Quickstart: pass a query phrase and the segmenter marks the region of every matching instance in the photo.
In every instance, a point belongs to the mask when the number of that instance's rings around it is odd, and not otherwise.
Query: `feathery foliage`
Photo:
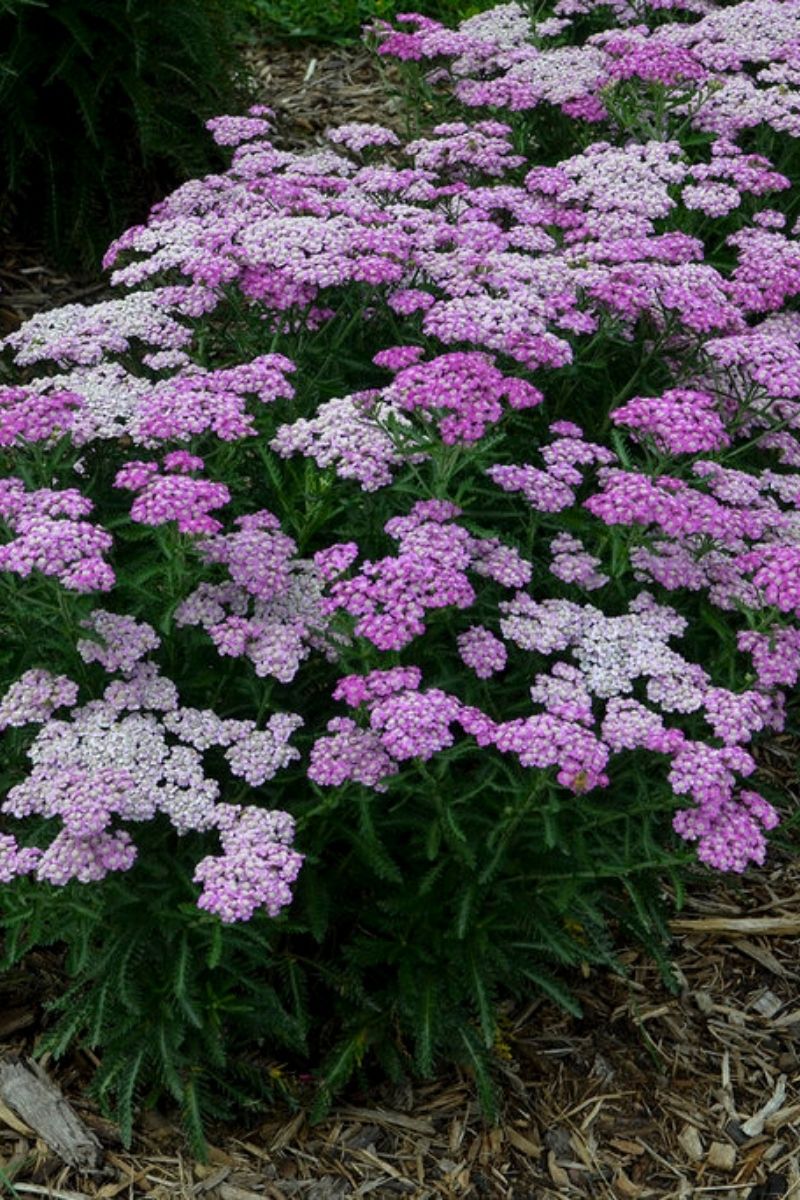
[[[0,220],[17,234],[41,240],[59,261],[74,266],[95,265],[111,237],[123,226],[144,217],[149,206],[177,182],[212,168],[217,162],[203,128],[203,118],[237,105],[242,88],[234,42],[243,10],[234,0],[0,0],[0,103],[4,116],[0,136],[0,172],[6,183],[0,209]]]

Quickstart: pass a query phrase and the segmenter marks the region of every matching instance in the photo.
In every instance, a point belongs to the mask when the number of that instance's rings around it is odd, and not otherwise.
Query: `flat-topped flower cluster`
[[[304,855],[294,824],[306,798],[330,787],[402,795],[435,766],[440,790],[462,787],[464,763],[496,763],[510,792],[527,796],[534,776],[562,808],[602,789],[610,807],[629,803],[631,764],[648,793],[660,786],[673,828],[711,868],[738,872],[763,861],[777,809],[755,789],[754,738],[780,730],[800,671],[800,256],[789,168],[800,127],[800,0],[748,0],[720,8],[700,0],[656,4],[559,0],[541,20],[513,2],[466,20],[456,31],[416,15],[373,30],[380,54],[414,65],[434,101],[461,112],[405,141],[392,129],[357,123],[329,131],[327,146],[302,155],[274,146],[268,108],[209,122],[214,139],[233,150],[228,171],[184,184],[110,247],[105,262],[120,298],[38,315],[1,343],[20,380],[0,388],[0,568],[11,608],[32,595],[81,636],[56,663],[23,641],[0,705],[0,727],[17,730],[16,781],[1,804],[0,881],[27,874],[52,884],[96,881],[135,862],[137,823],[164,820],[180,837],[217,835],[222,849],[197,863],[198,904],[229,922],[286,907]]]

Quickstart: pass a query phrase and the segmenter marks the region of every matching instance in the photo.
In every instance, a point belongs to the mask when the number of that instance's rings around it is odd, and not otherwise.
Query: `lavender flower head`
[[[262,731],[251,721],[222,720],[210,710],[181,709],[176,687],[143,658],[160,643],[149,625],[100,609],[85,624],[103,640],[79,643],[85,661],[98,661],[109,673],[121,672],[124,678],[110,681],[101,699],[77,706],[78,687],[68,679],[39,669],[26,672],[0,699],[0,728],[34,722],[42,726],[27,751],[31,766],[28,776],[9,790],[0,811],[20,820],[36,815],[60,821],[60,830],[47,847],[21,847],[12,835],[0,835],[0,882],[29,873],[56,886],[99,881],[112,871],[127,871],[136,859],[137,847],[127,826],[165,816],[180,835],[218,830],[223,848],[222,858],[206,858],[197,867],[197,881],[206,884],[197,903],[227,920],[248,919],[259,906],[273,915],[292,898],[290,889],[303,858],[289,848],[294,824],[286,814],[220,803],[220,784],[204,772],[202,753],[214,746],[223,747],[232,773],[256,788],[300,756],[288,741],[303,722],[295,713],[274,713]],[[54,719],[55,708],[71,706],[67,719]],[[268,834],[275,844],[267,845],[259,836]]]

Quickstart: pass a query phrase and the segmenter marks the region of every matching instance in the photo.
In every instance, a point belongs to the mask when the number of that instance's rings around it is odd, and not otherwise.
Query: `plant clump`
[[[800,257],[796,221],[798,4],[748,0],[720,9],[697,0],[645,5],[560,0],[544,15],[511,2],[450,28],[413,14],[371,29],[378,53],[399,60],[433,116],[406,141],[372,124],[332,129],[326,147],[302,155],[274,146],[266,107],[208,123],[231,165],[182,185],[110,246],[105,260],[117,298],[37,316],[1,344],[17,380],[0,388],[2,652],[6,777],[0,847],[8,962],[38,943],[62,943],[72,982],[46,1041],[56,1052],[83,1038],[101,1058],[94,1088],[130,1131],[134,1099],[155,1083],[179,1101],[198,1142],[204,1118],[275,1092],[270,1054],[292,1062],[281,1086],[296,1101],[310,1063],[319,1111],[353,1074],[428,1075],[440,1061],[469,1063],[487,1110],[495,1103],[491,1070],[501,1001],[538,987],[575,1010],[559,968],[588,963],[615,969],[615,938],[641,939],[667,970],[664,880],[681,890],[696,865],[736,874],[764,861],[784,813],[757,769],[755,742],[783,730],[800,670]]]

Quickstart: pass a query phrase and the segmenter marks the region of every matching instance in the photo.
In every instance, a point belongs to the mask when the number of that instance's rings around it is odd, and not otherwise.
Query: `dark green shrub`
[[[0,204],[0,221],[18,235],[45,243],[57,260],[72,267],[95,265],[111,237],[125,224],[142,219],[152,203],[179,180],[212,169],[216,162],[202,120],[218,111],[235,110],[242,87],[234,41],[241,10],[236,0],[5,0],[0,0],[0,104],[4,117],[0,131],[0,173],[7,183]]]
[[[475,13],[492,7],[494,0],[424,0],[420,3],[408,4],[401,0],[304,0],[248,0],[248,10],[266,33],[283,38],[304,38],[317,41],[346,42],[359,40],[363,24],[377,18],[391,21],[399,12],[415,11],[452,25]]]

